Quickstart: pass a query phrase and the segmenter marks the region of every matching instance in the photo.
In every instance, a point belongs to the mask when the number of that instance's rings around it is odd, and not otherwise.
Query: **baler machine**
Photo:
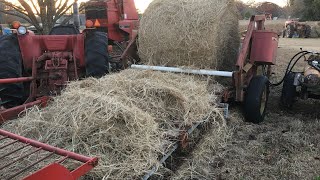
[[[233,101],[241,103],[243,107],[244,113],[246,120],[255,123],[259,123],[263,121],[265,116],[269,92],[269,79],[271,75],[271,65],[275,65],[276,61],[276,54],[278,46],[278,35],[274,32],[265,30],[264,23],[266,19],[265,15],[257,15],[251,17],[249,25],[245,36],[242,40],[241,47],[236,64],[237,70],[233,72],[224,71],[202,70],[197,70],[181,68],[156,66],[138,65],[132,65],[131,68],[140,69],[148,69],[168,72],[172,72],[203,75],[227,77],[228,78],[232,78],[232,84],[224,92],[222,96],[222,103],[224,104]]]
[[[276,64],[276,54],[278,46],[278,35],[274,32],[265,30],[264,24],[265,20],[264,14],[251,17],[246,35],[243,40],[237,61],[236,62],[237,71],[232,72],[205,70],[192,70],[169,67],[162,67],[131,64],[131,68],[142,69],[148,69],[195,74],[201,74],[227,77],[232,78],[232,83],[228,89],[223,93],[222,100],[223,103],[234,101],[242,103],[246,119],[251,122],[258,123],[263,121],[269,93],[269,78],[271,74],[271,65]],[[66,37],[62,36],[42,36],[40,39],[35,36],[18,36],[20,42],[30,42],[20,44],[24,56],[29,61],[23,61],[24,65],[32,69],[31,76],[14,78],[0,79],[0,84],[10,84],[15,85],[18,83],[29,82],[31,81],[29,97],[24,104],[1,110],[0,113],[0,122],[16,117],[19,113],[27,108],[37,105],[45,106],[50,95],[59,90],[64,86],[67,81],[78,79],[86,65],[84,57],[83,44],[85,37],[81,34]],[[94,64],[93,68],[96,73],[98,69],[98,74],[93,74],[100,76],[106,73],[98,66],[106,64],[102,62],[101,64]],[[52,51],[41,55],[40,49],[43,47]],[[62,49],[74,50],[71,52],[60,52],[54,53],[54,51],[58,51]],[[26,44],[33,44],[34,49],[30,51]],[[34,59],[34,51],[38,54],[39,59]],[[59,61],[58,65],[54,63]]]
[[[266,31],[264,27],[265,16],[258,15],[251,17],[247,33],[243,40],[239,55],[236,61],[237,71],[231,72],[222,71],[185,69],[170,67],[149,66],[132,64],[130,68],[143,69],[148,69],[175,72],[193,74],[211,75],[232,78],[232,84],[224,92],[221,98],[223,103],[227,103],[231,101],[242,103],[246,119],[254,123],[258,123],[263,121],[265,115],[269,91],[269,78],[271,74],[271,65],[274,65],[276,61],[276,53],[278,45],[278,37],[277,33],[270,31]],[[62,80],[50,76],[50,71],[45,71],[40,67],[52,68],[53,72],[58,72],[68,74],[68,77],[74,77],[76,80],[79,76],[75,70],[76,69],[80,70],[81,68],[75,66],[77,60],[84,62],[81,58],[83,54],[77,50],[78,46],[73,46],[72,42],[80,41],[82,42],[85,40],[79,35],[74,35],[58,47],[49,43],[50,37],[46,37],[49,41],[39,39],[41,46],[48,48],[55,48],[68,47],[73,50],[73,53],[65,53],[59,54],[60,60],[66,59],[64,62],[72,63],[69,70],[62,69],[56,64],[50,63],[56,60],[56,54],[44,54],[43,59],[32,59],[30,66],[32,69],[31,76],[14,78],[0,79],[0,84],[13,84],[27,82],[31,82],[30,91],[28,95],[33,99],[28,98],[24,104],[0,110],[0,123],[6,120],[13,118],[26,109],[35,105],[46,106],[50,95],[53,95],[51,90],[45,89],[46,88],[56,87],[56,85],[64,85],[64,83],[57,83],[57,80]],[[174,146],[158,162],[163,163],[180,147],[185,148],[187,145],[189,135],[197,128],[207,122],[203,121],[181,131],[180,138]],[[22,138],[9,133],[0,131],[4,138],[11,138],[15,141],[21,141],[28,144],[32,144]],[[44,77],[52,81],[51,86],[39,86],[39,84]],[[143,176],[143,179],[147,179],[153,175],[156,171],[157,167],[155,166]],[[49,62],[37,66],[37,62]],[[38,148],[47,145],[41,144]],[[18,38],[29,38],[27,37],[20,37],[18,34]],[[38,75],[42,72],[42,76]],[[68,156],[66,153],[62,155]]]

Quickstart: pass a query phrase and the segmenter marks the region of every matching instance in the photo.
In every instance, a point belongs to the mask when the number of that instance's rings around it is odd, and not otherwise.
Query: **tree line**
[[[283,18],[287,18],[289,17],[294,18],[298,18],[304,21],[320,21],[320,0],[289,0],[287,1],[287,5],[285,7],[281,7],[276,4],[270,2],[254,3],[255,2],[248,3],[244,3],[240,0],[236,0],[235,2],[239,13],[239,19],[247,19],[251,17],[251,15],[258,14],[263,14],[267,13],[272,14],[273,17]]]

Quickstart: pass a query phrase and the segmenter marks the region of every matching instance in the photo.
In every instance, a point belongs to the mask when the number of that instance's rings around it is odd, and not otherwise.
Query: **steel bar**
[[[22,77],[18,78],[12,78],[0,79],[0,84],[11,84],[15,83],[28,82],[33,80],[33,78],[31,77]]]
[[[43,100],[38,100],[36,101],[35,101],[25,104],[8,109],[1,111],[0,112],[0,124],[7,120],[9,120],[15,118],[18,114],[26,109],[36,105],[41,105],[42,102],[43,104]]]
[[[64,157],[57,161],[56,163],[60,163],[58,164],[63,163],[67,158],[68,160],[68,156],[64,156]]]
[[[25,171],[29,169],[35,165],[48,158],[53,155],[54,155],[54,152],[51,152],[51,153],[35,162],[31,164],[19,171],[8,178],[8,179],[12,179]]]
[[[177,150],[179,145],[179,142],[176,142],[173,146],[162,158],[159,162],[161,164],[162,164]],[[196,128],[197,128],[202,124],[203,124],[209,121],[209,116],[208,116],[201,121],[192,126],[187,132],[189,136]],[[157,166],[155,164],[151,169],[146,175],[141,178],[144,180],[146,180],[150,178],[157,170]]]
[[[0,149],[2,149],[15,143],[19,141],[18,140],[14,140],[14,141],[7,143],[0,147]]]
[[[171,148],[169,152],[164,155],[163,158],[158,162],[161,164],[163,164],[178,147],[179,146],[178,143],[174,143],[176,144]],[[150,171],[144,176],[143,177],[142,179],[145,180],[149,179],[157,170],[157,166],[155,164]]]
[[[0,171],[1,170],[5,168],[8,167],[22,159],[29,156],[30,155],[35,153],[41,150],[43,148],[37,148],[37,149],[29,153],[24,155],[9,163],[4,165],[5,166],[0,167]]]
[[[131,65],[131,68],[135,69],[150,70],[154,70],[168,72],[183,73],[190,74],[205,75],[214,76],[229,77],[233,77],[233,72],[226,71],[222,71],[206,70],[202,69],[198,70],[194,69],[188,69],[172,67],[157,66],[139,65]]]
[[[28,144],[23,145],[25,146],[21,146],[21,147],[16,149],[1,156],[0,159],[1,159],[16,152],[30,145]]]
[[[0,135],[4,135],[9,137],[10,138],[17,140],[23,143],[28,143],[32,146],[36,147],[40,147],[44,150],[56,153],[57,154],[63,156],[67,156],[71,158],[82,162],[86,162],[91,160],[93,158],[91,158],[81,155],[62,149],[51,146],[47,144],[42,143],[37,141],[20,136],[6,131],[0,129]]]
[[[1,141],[8,138],[9,137],[3,136],[5,137],[0,138],[0,142]]]

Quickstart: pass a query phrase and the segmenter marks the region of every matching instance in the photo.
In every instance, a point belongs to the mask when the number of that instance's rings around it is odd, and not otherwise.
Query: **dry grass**
[[[231,108],[232,117],[228,121],[228,129],[220,141],[214,141],[209,137],[216,137],[215,133],[211,134],[203,139],[203,141],[195,150],[190,158],[185,158],[184,164],[176,172],[174,179],[232,179],[277,179],[308,180],[315,179],[320,177],[320,123],[319,100],[308,100],[304,101],[300,100],[296,103],[291,111],[281,109],[279,106],[279,100],[281,93],[281,87],[276,87],[271,89],[270,98],[268,106],[268,113],[265,122],[258,125],[244,122],[240,109]],[[287,64],[291,57],[300,50],[295,44],[305,47],[313,46],[313,49],[319,49],[319,44],[317,40],[309,39],[293,39],[281,38],[278,53],[278,65],[273,69],[276,73],[273,81],[281,79]],[[303,68],[305,64],[303,62],[297,65]]]
[[[140,22],[139,35],[139,55],[144,63],[154,65],[177,66],[191,66],[195,68],[209,68],[214,69],[229,70],[233,69],[239,47],[238,23],[236,11],[231,0],[221,0],[217,1],[207,0],[154,0],[145,12]]]
[[[71,82],[61,96],[55,97],[53,102],[46,108],[41,110],[34,108],[28,110],[26,116],[3,125],[3,129],[59,147],[89,156],[96,156],[100,158],[98,166],[89,175],[96,178],[121,179],[134,179],[144,174],[152,165],[156,164],[159,156],[166,152],[168,147],[176,141],[180,130],[186,126],[203,119],[208,115],[212,122],[218,122],[222,124],[220,111],[210,101],[214,100],[215,96],[208,93],[205,82],[198,81],[196,77],[183,75],[148,71],[126,70],[119,73],[106,76],[100,79],[91,78],[76,82]],[[15,171],[26,164],[20,164],[3,173],[2,178]]]

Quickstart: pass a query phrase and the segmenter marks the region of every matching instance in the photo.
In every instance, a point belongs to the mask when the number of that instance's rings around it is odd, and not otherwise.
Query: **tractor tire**
[[[85,40],[85,51],[86,71],[86,76],[89,77],[94,77],[99,78],[103,76],[109,72],[109,68],[108,53],[107,51],[108,47],[108,39],[106,33],[97,31],[91,31],[87,33]]]
[[[282,38],[285,38],[286,36],[286,30],[287,29],[283,30],[282,34]]]
[[[0,37],[0,79],[11,78],[18,78],[22,76],[22,60],[18,40],[16,35],[12,34],[13,35],[4,35]],[[14,84],[0,84],[0,106],[7,108],[11,108],[22,104],[24,96],[24,88],[23,83],[16,83]]]
[[[292,38],[294,34],[294,26],[292,24],[288,24],[290,25],[287,25],[286,30],[286,37],[288,38]]]
[[[257,124],[263,121],[266,113],[267,104],[268,100],[269,92],[269,81],[267,77],[259,75],[252,78],[247,89],[245,94],[244,109],[244,113],[246,121],[251,122]]]
[[[63,25],[65,26],[60,25],[62,26],[57,26],[52,28],[49,34],[50,35],[73,35],[80,34],[80,32],[75,26],[71,25]]]
[[[307,25],[306,25],[305,29],[306,27],[305,32],[305,38],[310,38],[311,36],[311,26]]]
[[[289,109],[292,108],[293,105],[296,97],[296,86],[294,86],[294,83],[295,73],[290,72],[290,73],[287,74],[284,80],[283,85],[280,101],[281,106]]]

